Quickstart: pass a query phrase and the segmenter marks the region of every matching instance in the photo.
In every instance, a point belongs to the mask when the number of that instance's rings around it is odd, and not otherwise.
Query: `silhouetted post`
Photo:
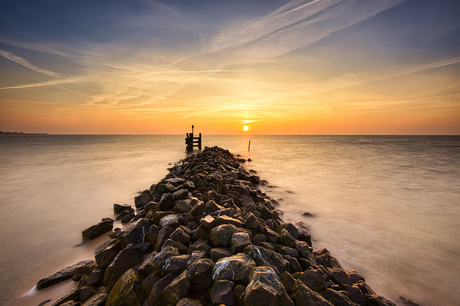
[[[192,125],[192,133],[188,133],[187,132],[185,141],[186,145],[186,149],[188,153],[189,152],[193,151],[193,147],[198,147],[200,151],[201,150],[202,144],[201,132],[199,135],[199,137],[194,137],[194,125]]]
[[[251,140],[249,140],[248,151],[250,151],[250,146]]]

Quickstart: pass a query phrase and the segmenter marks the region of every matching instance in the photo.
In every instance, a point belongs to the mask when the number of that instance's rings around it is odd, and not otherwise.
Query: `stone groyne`
[[[285,223],[280,217],[277,202],[258,189],[259,177],[248,173],[231,153],[218,147],[208,148],[203,151],[188,157],[170,169],[168,175],[135,198],[136,213],[129,205],[114,205],[115,212],[125,225],[122,229],[112,229],[114,221],[107,218],[82,232],[89,240],[111,230],[110,239],[95,250],[95,259],[78,263],[38,282],[37,288],[41,289],[66,279],[71,278],[78,283],[75,289],[51,305],[82,305],[86,306],[105,305],[145,306],[182,305],[245,305],[249,306],[314,305],[372,305],[396,305],[374,292],[359,273],[353,270],[346,272],[327,249],[313,250],[310,234],[299,224]]]

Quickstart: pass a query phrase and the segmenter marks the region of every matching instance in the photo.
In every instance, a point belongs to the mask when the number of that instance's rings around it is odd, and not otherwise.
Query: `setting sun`
[[[249,127],[248,126],[244,126],[243,129],[244,131],[248,131],[249,129]]]

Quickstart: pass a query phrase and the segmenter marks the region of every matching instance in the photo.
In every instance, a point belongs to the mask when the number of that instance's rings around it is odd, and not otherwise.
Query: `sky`
[[[0,0],[0,131],[43,132],[57,134],[185,134],[195,124],[195,131],[207,134],[241,134],[245,125],[252,134],[340,135],[460,134],[460,0],[309,0],[234,0],[230,1],[210,0],[127,1],[109,0],[12,1]]]

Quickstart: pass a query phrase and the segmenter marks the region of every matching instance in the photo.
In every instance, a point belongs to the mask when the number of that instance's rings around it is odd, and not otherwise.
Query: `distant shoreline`
[[[46,133],[32,133],[16,132],[6,132],[0,131],[0,135],[49,135]]]

